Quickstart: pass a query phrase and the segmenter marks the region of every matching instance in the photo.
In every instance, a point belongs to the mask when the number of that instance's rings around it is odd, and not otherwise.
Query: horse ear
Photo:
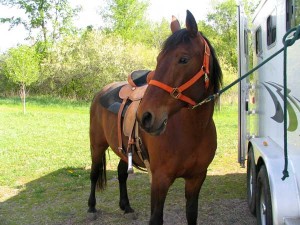
[[[170,26],[172,33],[176,32],[176,31],[181,29],[178,19],[174,16],[172,14],[172,20]]]
[[[196,21],[194,17],[190,11],[188,10],[187,9],[186,23],[186,27],[189,32],[191,37],[196,37],[198,33],[198,29]]]

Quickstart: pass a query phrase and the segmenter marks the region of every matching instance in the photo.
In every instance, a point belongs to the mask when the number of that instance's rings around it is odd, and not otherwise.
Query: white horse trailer
[[[249,78],[243,79],[239,84],[239,163],[244,166],[247,161],[247,186],[248,204],[251,212],[256,215],[258,224],[270,224],[281,225],[300,224],[300,120],[300,39],[287,49],[287,79],[286,110],[284,110],[284,56],[282,52],[261,67]],[[262,0],[253,16],[251,33],[248,29],[247,20],[241,4],[238,5],[238,31],[239,77],[247,73],[249,69],[249,54],[248,43],[252,43],[253,49],[253,67],[258,65],[283,47],[282,39],[288,30],[300,24],[300,0]],[[289,177],[282,179],[286,159],[287,161]],[[287,149],[288,157],[284,157],[284,149]],[[248,38],[252,37],[252,42],[248,42]]]

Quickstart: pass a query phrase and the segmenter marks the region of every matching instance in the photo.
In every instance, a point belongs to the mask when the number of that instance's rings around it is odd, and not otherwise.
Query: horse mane
[[[217,93],[222,85],[223,81],[223,77],[221,68],[217,57],[215,51],[210,42],[200,31],[201,36],[206,40],[210,49],[212,58],[213,58],[212,63],[210,66],[211,81],[211,85],[213,85],[214,89],[214,93]],[[169,51],[175,49],[178,45],[183,43],[187,44],[191,42],[192,37],[191,39],[189,32],[185,28],[177,31],[170,35],[165,41],[162,46],[162,51]]]

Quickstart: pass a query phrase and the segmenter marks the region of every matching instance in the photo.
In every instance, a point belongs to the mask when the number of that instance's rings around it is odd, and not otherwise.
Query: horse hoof
[[[137,220],[138,216],[137,218],[137,215],[134,211],[129,213],[124,213],[124,217],[129,220]]]
[[[89,212],[87,215],[87,219],[90,221],[93,221],[97,219],[97,213],[93,213]]]
[[[124,210],[124,214],[127,214],[134,213],[134,210],[130,207],[126,207]]]
[[[95,207],[90,207],[92,208],[89,208],[87,212],[90,213],[96,213],[97,211]]]

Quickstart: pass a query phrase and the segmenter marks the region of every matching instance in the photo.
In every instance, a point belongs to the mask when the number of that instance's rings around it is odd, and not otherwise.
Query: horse
[[[163,224],[163,209],[168,190],[177,177],[185,179],[186,217],[188,225],[197,224],[199,192],[207,174],[207,169],[214,157],[217,146],[217,138],[216,129],[213,119],[215,101],[207,102],[198,107],[197,103],[218,92],[222,84],[222,72],[214,49],[208,39],[199,31],[194,17],[191,12],[187,9],[186,22],[186,28],[181,28],[177,19],[173,15],[171,25],[172,33],[165,41],[157,58],[157,64],[136,113],[140,138],[149,157],[151,176],[151,214],[149,224],[154,225]],[[106,164],[105,151],[109,146],[120,158],[118,166],[118,177],[120,192],[119,207],[126,213],[134,212],[130,205],[127,190],[127,168],[128,164],[127,157],[119,151],[117,138],[118,130],[117,115],[109,111],[98,103],[100,98],[108,92],[124,84],[116,82],[108,85],[102,90],[96,94],[92,102],[90,112],[90,132],[91,154],[92,161],[90,177],[91,183],[91,189],[88,204],[90,213],[96,212],[96,204],[95,191],[97,183],[101,190],[105,188],[106,182]],[[136,166],[145,168],[143,161],[134,153],[132,160]],[[123,135],[123,143],[128,142]]]

